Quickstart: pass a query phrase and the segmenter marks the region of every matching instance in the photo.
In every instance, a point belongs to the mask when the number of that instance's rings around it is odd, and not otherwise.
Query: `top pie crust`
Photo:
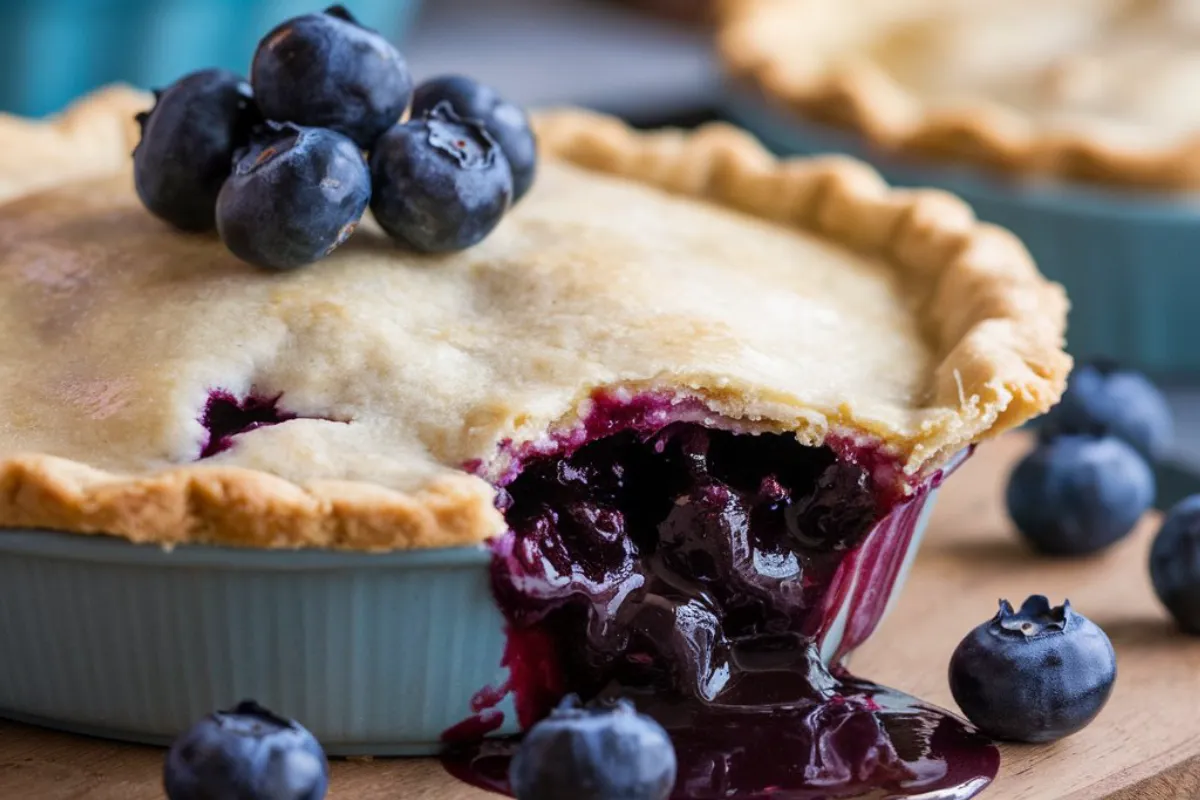
[[[793,2],[789,0],[725,0],[720,48],[730,71],[807,116],[858,130],[876,145],[892,150],[986,165],[1008,171],[1157,189],[1200,188],[1200,5],[1193,0],[858,0],[847,2]]]
[[[0,397],[0,525],[116,534],[138,542],[203,542],[271,547],[317,546],[369,550],[475,544],[503,528],[490,483],[511,467],[512,443],[535,443],[577,427],[595,390],[650,392],[688,403],[732,428],[793,432],[806,444],[852,439],[890,453],[910,482],[931,472],[964,447],[1040,414],[1059,398],[1070,363],[1062,348],[1066,303],[1062,289],[1042,278],[1019,242],[1008,232],[976,222],[965,204],[942,192],[890,190],[869,167],[841,158],[778,162],[750,138],[728,127],[640,135],[609,118],[567,110],[539,116],[536,123],[544,157],[539,183],[485,243],[463,253],[431,258],[397,249],[369,222],[347,246],[316,266],[285,274],[259,271],[232,258],[214,237],[175,233],[140,208],[125,163],[111,175],[22,197],[0,207]],[[245,396],[252,388],[305,418],[243,434],[228,451],[197,462],[206,435],[199,420],[210,390]],[[129,110],[103,94],[81,107],[102,131]],[[0,139],[25,147],[26,125],[0,125]],[[60,179],[80,166],[63,162]]]

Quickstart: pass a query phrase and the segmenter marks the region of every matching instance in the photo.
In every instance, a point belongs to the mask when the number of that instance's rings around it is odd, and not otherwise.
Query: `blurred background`
[[[441,73],[461,71],[495,85],[515,101],[527,105],[582,103],[612,112],[650,119],[714,102],[719,80],[705,25],[708,0],[356,0],[346,4],[360,20],[399,41],[418,79]],[[216,64],[244,74],[259,38],[281,20],[325,7],[321,0],[0,0],[0,110],[35,116],[53,112],[86,91],[107,82],[123,81],[146,87],[166,85],[188,71]]]
[[[716,119],[748,120],[736,112],[713,49],[711,19],[715,0],[352,0],[346,4],[357,17],[399,42],[418,79],[451,72],[467,74],[494,85],[515,102],[529,106],[580,104],[615,114],[639,126],[694,125]],[[282,19],[323,8],[321,0],[0,0],[0,110],[34,116],[49,114],[96,86],[120,80],[144,87],[165,86],[183,73],[205,66],[221,65],[244,74],[259,37]],[[1166,385],[1178,423],[1177,460],[1200,473],[1200,381],[1190,369],[1185,374],[1138,363]],[[1109,355],[1090,348],[1076,355]],[[1083,295],[1066,280],[1076,297]]]

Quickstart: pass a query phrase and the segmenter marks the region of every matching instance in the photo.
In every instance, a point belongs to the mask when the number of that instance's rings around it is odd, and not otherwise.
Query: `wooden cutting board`
[[[1079,561],[1054,561],[1037,558],[1020,545],[1004,516],[1001,498],[1005,474],[1029,443],[1019,434],[985,446],[948,482],[908,586],[896,608],[870,642],[853,657],[853,671],[953,709],[945,669],[954,646],[970,628],[993,615],[999,597],[1019,601],[1030,593],[1042,593],[1059,603],[1064,596],[1109,633],[1118,655],[1119,674],[1112,700],[1096,722],[1076,736],[1052,746],[1004,746],[999,779],[982,796],[987,800],[1094,800],[1156,800],[1200,797],[1200,641],[1177,634],[1155,599],[1147,574],[1147,550],[1158,519],[1148,518],[1133,537],[1100,557]],[[86,739],[0,722],[0,798],[51,800],[160,800],[161,750]],[[444,774],[437,762],[414,760],[335,762],[330,797],[336,800],[484,800],[491,796],[457,783]]]

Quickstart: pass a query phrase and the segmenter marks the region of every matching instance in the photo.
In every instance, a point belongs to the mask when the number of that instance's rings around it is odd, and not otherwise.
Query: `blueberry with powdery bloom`
[[[323,750],[310,732],[296,722],[279,716],[251,701],[244,701],[232,709],[216,712],[202,719],[172,744],[164,763],[164,787],[169,800],[321,800],[328,790],[328,764]]]
[[[1063,436],[1041,444],[1017,465],[1010,478],[1006,494],[1008,510],[1019,532],[1037,551],[1056,556],[1080,556],[1100,551],[1125,538],[1153,503],[1157,486],[1153,471],[1133,447],[1115,437]]]
[[[295,268],[321,259],[346,241],[356,228],[369,202],[371,187],[369,169],[361,152],[351,140],[333,131],[270,123],[260,131],[251,147],[242,156],[218,197],[218,229],[223,242],[238,258],[260,266],[281,270]]]
[[[1116,677],[1116,656],[1110,641],[1101,628],[1073,610],[1069,602],[1054,608],[1043,595],[1030,596],[1016,612],[1004,599],[996,616],[975,628],[957,647],[950,662],[949,677],[951,693],[967,718],[986,734],[999,739],[1035,743],[1055,741],[1081,730],[1100,713],[1111,693]]]
[[[1150,573],[1157,596],[1183,631],[1200,636],[1200,495],[1194,495],[1185,499],[1169,510],[1153,543],[1150,555]]]
[[[235,153],[248,143],[252,127],[261,120],[253,100],[250,85],[237,75],[224,70],[208,69],[189,74],[157,94],[153,110],[139,114],[137,118],[142,130],[141,138],[133,153],[134,185],[141,202],[150,212],[181,230],[204,231],[214,228],[216,200],[223,185],[232,170]]]
[[[404,116],[412,98],[413,82],[406,63],[399,51],[377,32],[360,25],[343,6],[332,6],[324,12],[300,16],[282,23],[263,38],[253,58],[250,77],[258,104],[267,119],[335,130],[352,139],[360,148],[370,149],[380,135]]]
[[[422,118],[392,128],[380,138],[370,160],[373,188],[371,207],[378,224],[393,238],[419,252],[438,253],[467,249],[483,240],[500,222],[512,202],[512,176],[506,156],[481,124],[459,118],[448,104],[441,104]]]
[[[1073,372],[1061,402],[1045,416],[1040,431],[1043,438],[1049,439],[1064,435],[1115,436],[1130,444],[1151,461],[1161,458],[1169,447],[1173,434],[1173,417],[1164,395],[1145,375],[1107,361],[1096,361],[1078,366]]]
[[[413,103],[413,116],[418,117],[430,112],[441,103],[448,102],[459,117],[479,122],[497,142],[509,162],[513,179],[513,203],[519,201],[531,188],[536,174],[537,158],[537,144],[527,114],[518,106],[503,99],[496,90],[467,77],[451,75],[432,79],[421,84],[415,91]]]
[[[510,765],[510,785],[518,800],[667,800],[674,785],[676,776],[676,755],[667,733],[657,722],[637,712],[628,700],[619,700],[615,704],[585,709],[579,706],[578,698],[569,695],[551,715],[526,733],[521,746]]]

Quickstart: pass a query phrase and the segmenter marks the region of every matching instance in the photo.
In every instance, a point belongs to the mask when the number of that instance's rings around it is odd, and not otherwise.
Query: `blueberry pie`
[[[988,166],[1005,171],[1156,188],[1194,188],[1200,184],[1200,104],[1196,100],[1200,86],[1200,6],[1188,0],[872,0],[847,3],[728,0],[721,38],[722,55],[735,76],[806,118],[849,127],[884,149]]]
[[[0,208],[5,417],[0,433],[0,524],[122,536],[137,542],[205,542],[263,547],[408,548],[477,543],[504,530],[504,509],[528,510],[519,488],[566,481],[564,457],[600,445],[594,457],[654,462],[669,438],[682,453],[707,446],[747,487],[780,498],[797,487],[774,483],[768,464],[798,460],[796,481],[846,485],[889,506],[905,499],[972,443],[1023,422],[1057,401],[1070,362],[1061,349],[1066,304],[1061,289],[1041,277],[1013,236],[975,223],[967,207],[944,193],[889,191],[868,168],[841,159],[778,163],[747,137],[721,126],[695,133],[634,134],[610,119],[574,112],[544,114],[536,121],[547,163],[535,189],[482,245],[452,255],[424,256],[399,249],[370,224],[331,258],[296,274],[262,273],[233,257],[210,236],[179,233],[147,213],[132,190],[126,141],[113,134],[128,115],[129,95],[103,94],[50,127],[5,121],[0,134],[17,148],[54,150],[66,135],[97,152],[85,169],[65,162],[61,174],[112,173],[20,197]],[[0,175],[10,194],[47,182],[16,159]],[[583,526],[616,525],[597,509]],[[70,120],[90,120],[95,142]]]
[[[970,797],[996,774],[997,752],[967,724],[916,700],[844,674],[841,659],[873,630],[911,556],[930,492],[980,441],[1041,414],[1060,397],[1071,362],[1062,349],[1067,302],[1060,287],[1045,280],[1012,234],[976,222],[965,204],[942,192],[890,190],[869,167],[840,158],[778,162],[749,137],[725,126],[642,134],[604,116],[564,110],[535,118],[541,161],[531,190],[481,243],[449,254],[420,254],[395,242],[368,218],[342,247],[302,269],[277,273],[241,261],[213,234],[181,233],[147,211],[135,194],[126,141],[113,141],[86,170],[65,162],[61,174],[109,172],[18,197],[0,207],[0,278],[3,327],[0,526],[112,535],[141,543],[381,550],[490,544],[492,592],[508,626],[507,684],[483,689],[470,705],[478,714],[444,733],[446,743],[476,742],[501,723],[494,704],[510,693],[523,727],[543,718],[567,692],[633,697],[669,731],[681,762],[676,797],[705,798],[783,786]],[[124,104],[103,96],[86,105],[100,132],[126,118]],[[0,141],[29,139],[27,124],[4,123]],[[462,774],[483,783],[479,758],[470,757]],[[31,175],[4,168],[16,195]]]

